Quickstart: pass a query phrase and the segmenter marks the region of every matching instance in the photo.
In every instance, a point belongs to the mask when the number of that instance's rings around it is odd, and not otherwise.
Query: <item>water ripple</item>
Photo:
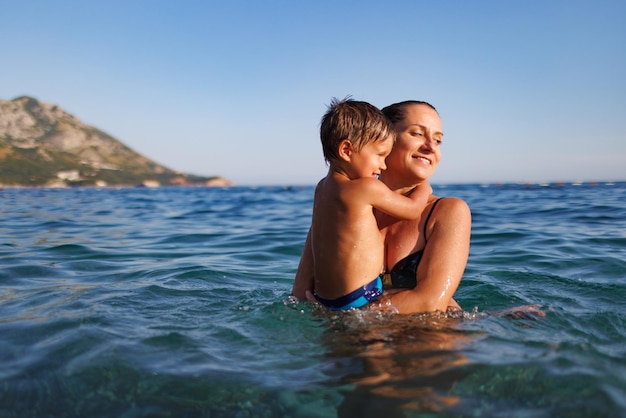
[[[261,416],[320,416],[353,415],[524,416],[622,416],[626,410],[626,229],[625,184],[590,186],[445,186],[438,193],[466,198],[474,215],[470,259],[456,299],[469,311],[459,315],[389,315],[366,311],[329,314],[310,303],[293,301],[289,292],[310,221],[313,187],[109,189],[8,189],[2,192],[0,243],[0,416]],[[501,312],[522,305],[536,305],[546,316],[512,316]]]

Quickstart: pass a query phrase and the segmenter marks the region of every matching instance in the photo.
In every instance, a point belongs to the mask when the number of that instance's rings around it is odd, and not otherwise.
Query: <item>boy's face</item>
[[[374,177],[378,177],[382,171],[386,169],[385,159],[391,151],[393,145],[393,141],[392,137],[386,137],[385,139],[375,142],[371,142],[367,144],[359,151],[353,154],[351,160],[354,171],[353,175],[355,178]]]

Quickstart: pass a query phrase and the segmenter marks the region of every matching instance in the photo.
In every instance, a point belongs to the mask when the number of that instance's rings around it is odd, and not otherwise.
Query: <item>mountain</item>
[[[0,186],[48,186],[53,187],[76,186],[117,186],[140,185],[150,186],[167,185],[233,185],[228,180],[218,177],[203,177],[178,172],[165,167],[141,155],[106,133],[82,122],[56,105],[44,104],[31,97],[24,96],[11,100],[0,100]]]

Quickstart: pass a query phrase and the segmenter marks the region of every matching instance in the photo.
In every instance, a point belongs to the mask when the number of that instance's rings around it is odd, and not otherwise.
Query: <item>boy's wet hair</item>
[[[385,107],[382,110],[383,114],[394,124],[405,119],[406,115],[406,108],[411,105],[424,105],[432,109],[437,112],[436,108],[428,102],[423,101],[411,100],[406,101],[398,102]]]
[[[328,162],[339,158],[338,151],[338,144],[347,138],[354,146],[357,151],[361,150],[366,144],[384,140],[390,136],[395,141],[395,130],[390,122],[380,109],[366,102],[353,100],[349,96],[341,100],[333,98],[321,121],[320,132],[320,138],[322,143],[324,158]]]

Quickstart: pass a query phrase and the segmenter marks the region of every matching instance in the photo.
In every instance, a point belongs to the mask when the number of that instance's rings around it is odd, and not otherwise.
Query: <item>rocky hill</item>
[[[228,181],[219,177],[201,177],[173,171],[137,153],[118,140],[96,128],[85,124],[56,105],[44,104],[33,98],[24,96],[11,100],[0,100],[0,186],[46,186],[53,187],[76,186],[117,186],[140,185],[150,186],[167,185],[231,185]]]

